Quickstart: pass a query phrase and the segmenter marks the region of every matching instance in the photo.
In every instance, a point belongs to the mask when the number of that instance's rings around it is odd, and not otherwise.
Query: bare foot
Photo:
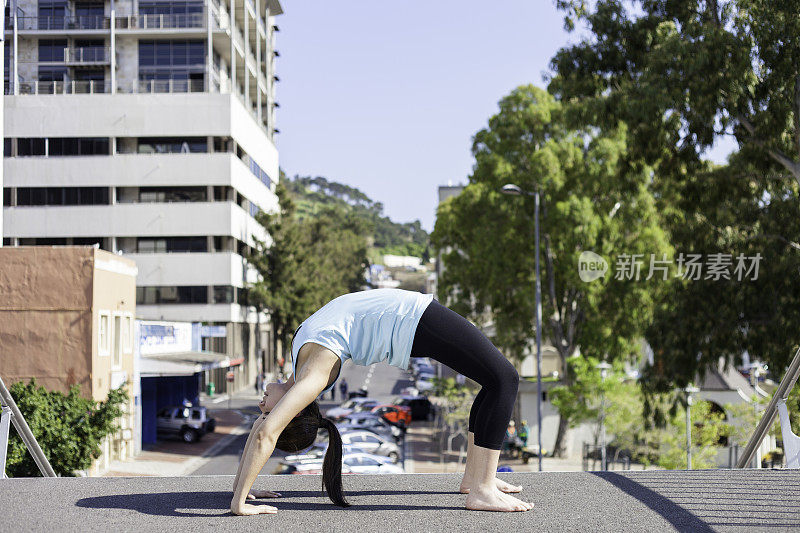
[[[509,494],[500,492],[501,497],[505,499],[509,503],[516,505],[522,504],[525,508],[525,510],[532,510],[534,505],[528,502],[522,501],[515,497]]]
[[[274,498],[281,497],[280,493],[264,490],[251,489],[247,496],[247,499]]]
[[[469,493],[466,503],[466,509],[473,510],[505,512],[526,511],[532,509],[532,505],[505,494],[494,488],[486,490],[481,487],[479,487]]]
[[[496,488],[505,493],[516,493],[521,492],[522,488],[521,486],[513,485],[506,482],[498,478],[495,478]],[[471,482],[467,480],[462,480],[462,482],[459,491],[464,494],[468,494],[470,492],[470,488]]]

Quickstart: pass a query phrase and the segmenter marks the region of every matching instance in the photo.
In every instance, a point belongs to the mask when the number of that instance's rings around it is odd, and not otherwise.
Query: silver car
[[[161,409],[157,414],[157,435],[162,436],[172,435],[173,436],[178,435],[185,443],[193,443],[198,441],[202,436],[215,430],[216,420],[208,415],[206,407],[200,406],[189,407],[175,406]]]
[[[343,432],[341,435],[343,445],[348,445],[357,447],[363,449],[365,452],[377,455],[389,457],[392,461],[397,462],[400,458],[400,449],[395,443],[390,440],[382,438],[373,432],[364,430]]]

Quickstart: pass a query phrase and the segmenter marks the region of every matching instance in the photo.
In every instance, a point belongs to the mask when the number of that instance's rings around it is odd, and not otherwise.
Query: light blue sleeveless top
[[[352,359],[354,364],[366,366],[385,360],[391,365],[404,369],[408,368],[416,328],[423,313],[433,299],[433,295],[398,289],[385,288],[350,293],[338,297],[328,303],[304,321],[294,335],[291,352],[293,373],[298,352],[305,343],[313,342],[331,350],[339,357],[343,366],[346,359]],[[338,379],[339,375],[324,391],[329,391]]]

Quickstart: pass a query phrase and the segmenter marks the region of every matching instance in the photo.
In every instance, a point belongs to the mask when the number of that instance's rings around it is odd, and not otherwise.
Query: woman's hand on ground
[[[276,498],[281,497],[280,493],[264,490],[251,489],[247,496],[247,499]]]
[[[243,516],[262,514],[276,514],[278,511],[276,507],[265,505],[259,505],[243,504],[240,506],[232,507],[231,510],[233,514]]]

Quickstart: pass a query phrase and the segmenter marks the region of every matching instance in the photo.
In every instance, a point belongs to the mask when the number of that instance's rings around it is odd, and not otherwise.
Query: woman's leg
[[[469,430],[473,447],[468,451],[467,466],[462,484],[462,491],[469,491],[467,507],[471,509],[510,511],[530,509],[531,505],[500,492],[496,475],[499,452],[513,408],[519,381],[519,377],[513,366],[475,326],[453,311],[433,300],[421,317],[415,336],[411,355],[417,357],[428,356],[440,362],[480,384],[482,388],[474,401],[469,418]]]

